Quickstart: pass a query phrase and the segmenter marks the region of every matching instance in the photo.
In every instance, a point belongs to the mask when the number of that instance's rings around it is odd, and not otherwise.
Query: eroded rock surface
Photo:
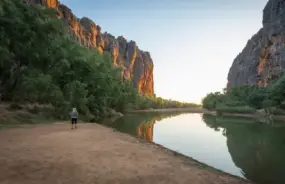
[[[119,66],[123,68],[122,75],[125,79],[132,80],[134,84],[141,94],[150,96],[154,95],[153,70],[153,62],[150,54],[139,49],[135,41],[127,41],[124,37],[120,36],[116,38],[112,35],[108,33],[102,33],[100,26],[95,24],[93,21],[86,17],[81,18],[77,18],[68,7],[62,4],[57,0],[25,0],[30,3],[34,3],[53,8],[56,8],[59,13],[61,19],[64,23],[68,25],[70,33],[73,39],[85,46],[89,48],[96,48],[101,53],[106,52],[110,52],[113,57],[113,62],[114,66]]]
[[[245,47],[239,55],[235,59],[230,69],[228,76],[228,87],[234,87],[247,84],[256,84],[260,86],[264,86],[268,85],[271,81],[279,78],[281,73],[285,70],[285,0],[269,0],[263,11],[263,26],[247,43]]]

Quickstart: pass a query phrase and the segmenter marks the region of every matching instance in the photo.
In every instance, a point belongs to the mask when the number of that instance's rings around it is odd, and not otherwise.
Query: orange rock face
[[[269,0],[266,5],[263,11],[263,26],[247,43],[245,47],[239,55],[235,59],[230,69],[228,76],[228,87],[235,87],[243,85],[251,85],[266,86],[273,81],[278,79],[285,70],[285,5],[284,0]]]
[[[25,0],[31,3],[40,4],[51,8],[55,8],[59,11],[60,19],[69,27],[69,31],[73,39],[85,46],[89,48],[96,48],[100,53],[107,52],[111,53],[113,57],[113,62],[114,66],[119,66],[123,68],[122,75],[126,80],[132,80],[133,84],[138,90],[140,94],[152,96],[154,95],[153,72],[153,62],[149,53],[144,51],[140,50],[134,41],[128,42],[125,38],[121,36],[117,38],[108,33],[102,33],[100,26],[96,25],[93,21],[85,17],[80,19],[76,17],[68,7],[62,4],[60,4],[58,0]]]
[[[57,0],[26,0],[27,2],[35,4],[39,4],[45,6],[52,7],[50,8],[55,8],[59,6],[59,1]]]
[[[56,8],[58,6],[58,2],[55,0],[46,0],[46,3],[48,7]]]

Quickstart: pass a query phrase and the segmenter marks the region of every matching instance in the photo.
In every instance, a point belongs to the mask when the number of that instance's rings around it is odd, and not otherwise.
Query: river
[[[277,122],[272,125],[257,122],[256,120],[242,118],[216,117],[212,115],[195,114],[167,113],[162,114],[156,113],[144,113],[142,114],[130,114],[123,117],[108,125],[122,132],[127,133],[158,144],[187,156],[191,157],[201,162],[231,174],[245,178],[259,184],[285,184],[285,123]]]

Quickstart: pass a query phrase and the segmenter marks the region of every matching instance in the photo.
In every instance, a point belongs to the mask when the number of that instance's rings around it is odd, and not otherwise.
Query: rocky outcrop
[[[285,0],[269,0],[269,1],[263,11],[263,27],[247,42],[246,46],[242,51],[235,59],[232,65],[228,74],[228,83],[227,87],[234,87],[248,84],[253,85],[266,86],[272,81],[277,79],[280,77],[281,73],[285,71]]]
[[[118,67],[122,67],[122,75],[125,79],[133,81],[134,87],[136,87],[141,94],[150,96],[154,95],[153,71],[153,62],[149,53],[141,50],[137,46],[136,42],[132,41],[127,41],[124,37],[120,36],[117,38],[108,33],[102,33],[100,26],[96,25],[93,21],[88,18],[84,17],[80,19],[76,17],[68,7],[62,4],[57,0],[25,0],[30,3],[41,4],[41,5],[57,9],[59,14],[59,18],[69,27],[69,31],[72,38],[81,44],[89,48],[96,48],[100,53],[107,52],[111,53],[113,57],[113,62],[114,66]]]

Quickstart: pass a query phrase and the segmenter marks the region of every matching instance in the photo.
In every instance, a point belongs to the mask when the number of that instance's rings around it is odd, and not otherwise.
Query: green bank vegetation
[[[261,87],[254,85],[247,85],[234,88],[226,89],[222,92],[217,92],[208,94],[202,101],[203,108],[210,110],[214,110],[218,112],[218,114],[225,112],[226,113],[262,113],[268,115],[285,115],[285,76],[283,73],[280,78],[274,81],[265,87]]]
[[[57,18],[57,13],[55,10],[35,5],[30,5],[21,0],[2,0],[0,4],[0,92],[2,103],[11,104],[17,108],[21,108],[27,104],[38,104],[45,107],[44,112],[55,118],[62,119],[66,118],[71,107],[77,107],[80,113],[89,121],[95,120],[110,115],[113,109],[121,112],[128,108],[138,109],[155,108],[191,107],[196,105],[153,97],[147,97],[139,95],[131,82],[122,80],[121,75],[121,68],[114,68],[112,65],[112,57],[107,53],[101,54],[95,49],[88,49],[73,41],[71,37],[68,33],[67,27]],[[34,106],[34,112],[40,111],[39,106]]]

